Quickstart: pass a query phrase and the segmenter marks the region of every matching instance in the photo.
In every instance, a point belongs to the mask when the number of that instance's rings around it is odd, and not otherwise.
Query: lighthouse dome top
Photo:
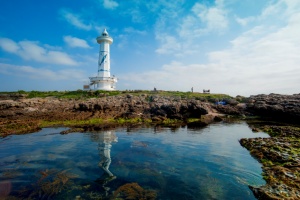
[[[109,42],[107,43],[112,44],[113,40],[109,35],[106,29],[105,28],[101,35],[97,37],[97,43],[100,43],[98,44],[105,42]]]
[[[105,28],[102,34],[102,36],[108,36],[108,32],[107,32],[106,28]]]

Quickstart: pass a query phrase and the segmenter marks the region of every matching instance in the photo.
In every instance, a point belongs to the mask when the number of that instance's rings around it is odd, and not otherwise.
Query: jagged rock
[[[13,100],[2,100],[4,101],[0,101],[0,110],[5,110],[10,108],[13,107],[14,107],[18,104]]]
[[[267,117],[274,119],[282,120],[286,121],[299,123],[300,121],[300,94],[288,95],[272,94],[266,95],[262,94],[260,95],[250,96],[248,100],[247,107],[247,111],[256,115]]]
[[[168,118],[183,120],[191,117],[195,118],[199,118],[203,115],[207,114],[212,104],[190,99],[186,99],[182,100],[177,97],[166,97],[157,95],[153,96],[142,95],[138,96],[130,95],[121,95],[119,96],[108,96],[100,98],[81,99],[77,100],[71,99],[45,98],[37,98],[13,100],[0,100],[0,119],[5,121],[10,120],[46,120],[50,121],[69,120],[81,120],[93,118],[100,118],[107,119],[124,117],[122,118],[130,118],[153,119],[153,121],[162,121]]]
[[[222,113],[230,115],[238,115],[240,116],[246,114],[245,109],[244,107],[238,106],[240,104],[235,105],[237,106],[227,105],[214,105],[214,108],[221,113]]]
[[[26,98],[28,95],[26,94],[19,94],[14,93],[10,94],[0,94],[0,100],[17,100]]]
[[[232,106],[234,106],[240,103],[235,99],[224,99],[224,101],[228,104]]]

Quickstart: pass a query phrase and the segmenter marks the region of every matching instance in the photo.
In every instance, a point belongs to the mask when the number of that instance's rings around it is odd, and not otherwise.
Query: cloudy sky
[[[233,96],[238,95],[248,96],[253,94],[270,93],[292,94],[300,92],[300,0],[182,0],[149,0],[145,1],[137,0],[54,0],[50,1],[30,0],[23,1],[17,0],[1,1],[0,16],[0,91],[35,90],[73,90],[82,89],[83,84],[88,83],[88,77],[96,75],[99,46],[94,39],[106,28],[114,41],[111,47],[111,73],[118,77],[117,89],[121,90],[130,89],[143,89],[150,90],[155,87],[162,90],[189,91],[193,87],[195,92],[200,92],[204,89],[210,89],[212,93],[225,93]]]

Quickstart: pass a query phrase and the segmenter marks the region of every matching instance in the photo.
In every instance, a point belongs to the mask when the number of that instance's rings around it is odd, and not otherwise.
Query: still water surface
[[[74,199],[79,196],[83,199],[109,199],[118,188],[128,183],[136,183],[147,191],[154,191],[157,195],[157,199],[169,200],[184,199],[255,199],[247,185],[261,185],[265,183],[261,175],[261,166],[238,142],[239,138],[262,137],[269,137],[264,133],[253,133],[244,122],[231,124],[223,123],[216,124],[200,129],[189,129],[185,127],[176,129],[151,127],[152,128],[120,129],[99,132],[73,133],[61,136],[60,132],[68,128],[46,128],[36,133],[21,135],[15,135],[0,139],[0,196],[14,196],[22,198],[43,199]]]

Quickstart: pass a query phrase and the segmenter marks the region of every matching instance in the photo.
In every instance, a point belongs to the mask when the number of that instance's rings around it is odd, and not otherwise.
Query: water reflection
[[[55,199],[74,199],[80,194],[81,199],[109,199],[114,194],[119,194],[115,191],[131,191],[132,186],[138,185],[146,190],[156,190],[158,199],[246,199],[251,200],[255,199],[247,185],[260,185],[265,184],[261,177],[261,166],[238,142],[239,138],[260,137],[265,137],[263,133],[253,133],[245,123],[239,124],[230,124],[220,123],[196,130],[185,127],[174,129],[163,127],[150,127],[110,130],[98,132],[74,133],[66,135],[54,134],[48,134],[54,132],[58,133],[66,128],[55,129],[49,128],[33,134],[13,136],[9,140],[0,139],[0,197],[9,195],[37,199],[43,191],[42,186],[47,186],[59,183],[65,183],[64,188],[54,187],[56,193],[51,193]],[[24,186],[28,192],[22,191]],[[42,176],[44,181],[39,181]],[[38,183],[43,183],[41,187]]]
[[[98,139],[98,149],[100,157],[99,167],[101,167],[104,171],[105,173],[101,176],[100,181],[102,182],[102,186],[105,191],[106,191],[106,195],[107,195],[110,188],[106,186],[108,183],[116,178],[109,168],[111,163],[111,151],[112,143],[114,143],[118,142],[118,139],[114,132],[115,131],[105,131],[101,133],[100,132]]]

